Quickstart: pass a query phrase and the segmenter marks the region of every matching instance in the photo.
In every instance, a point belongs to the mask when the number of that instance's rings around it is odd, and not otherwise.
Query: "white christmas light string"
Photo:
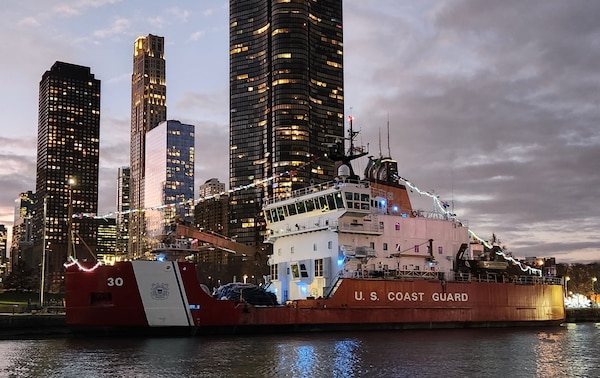
[[[433,199],[435,204],[442,213],[449,217],[454,217],[457,216],[448,210],[449,206],[447,202],[441,200],[435,195],[427,191],[423,191],[417,187],[408,180],[397,175],[397,179],[403,182],[412,190],[416,192],[420,195],[424,195]],[[517,260],[501,251],[496,251],[496,254],[501,256],[508,261],[516,265],[524,272],[529,272],[541,276],[543,272],[539,269],[533,268],[518,261]],[[492,249],[493,246],[488,242],[477,235],[470,228],[468,231],[471,237],[481,242],[486,248]]]
[[[266,184],[280,177],[290,176],[296,171],[287,171],[253,183],[245,185],[216,194],[209,195],[199,199],[179,202],[141,209],[135,209],[122,212],[111,212],[101,216],[89,213],[80,213],[72,215],[75,218],[84,218],[105,219],[119,214],[124,215],[139,212],[141,213],[146,211],[161,210],[182,205],[195,205],[201,201],[211,199],[219,196],[253,188]],[[457,215],[448,210],[450,206],[447,202],[440,200],[438,196],[426,191],[421,190],[407,179],[400,176],[396,176],[397,179],[403,182],[413,191],[420,195],[424,195],[432,198],[437,209],[447,216],[453,218]],[[496,251],[496,254],[516,265],[524,272],[529,272],[541,276],[542,273],[540,269],[533,268],[520,262],[501,251]],[[479,241],[489,249],[493,247],[490,243],[480,237],[470,229],[468,229],[470,236]],[[314,159],[299,166],[297,170],[302,169],[314,162]],[[75,260],[72,264],[76,263]]]

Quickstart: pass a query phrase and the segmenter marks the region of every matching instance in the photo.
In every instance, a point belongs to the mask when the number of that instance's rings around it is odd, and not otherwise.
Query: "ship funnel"
[[[346,179],[349,177],[350,177],[351,173],[350,169],[347,164],[342,164],[338,169],[338,176],[345,180]]]

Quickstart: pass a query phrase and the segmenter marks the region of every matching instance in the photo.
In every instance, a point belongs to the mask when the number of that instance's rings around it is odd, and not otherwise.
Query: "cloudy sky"
[[[461,0],[344,0],[345,115],[355,115],[354,126],[362,131],[360,141],[378,156],[381,134],[383,154],[387,154],[386,127],[389,118],[391,155],[398,160],[401,177],[453,204],[454,210],[479,235],[488,239],[494,232],[515,256],[555,257],[561,262],[587,262],[600,260],[600,42],[600,2],[587,0],[491,1]],[[102,83],[100,174],[100,214],[115,211],[117,167],[129,165],[130,91],[133,43],[139,35],[156,34],[166,38],[168,118],[196,125],[196,186],[213,176],[228,181],[228,1],[217,0],[193,1],[99,0],[1,0],[0,45],[3,51],[0,61],[0,99],[2,119],[0,123],[0,223],[12,226],[14,201],[20,192],[35,190],[38,85],[42,75],[57,60],[88,66]]]

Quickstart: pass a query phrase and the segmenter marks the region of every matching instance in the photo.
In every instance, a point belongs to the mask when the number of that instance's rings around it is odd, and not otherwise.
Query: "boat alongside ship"
[[[172,261],[122,261],[112,265],[75,261],[65,265],[67,324],[77,330],[95,331],[104,330],[174,330],[202,334],[352,330],[558,325],[565,320],[564,287],[561,277],[542,276],[542,271],[516,261],[499,247],[474,238],[465,221],[457,219],[439,200],[432,211],[413,209],[407,185],[398,175],[398,162],[388,157],[370,158],[363,179],[354,174],[350,163],[356,156],[338,155],[342,163],[335,181],[303,188],[285,197],[268,199],[263,208],[267,225],[266,242],[273,244],[273,252],[269,259],[270,272],[263,289],[240,284],[237,297],[222,296],[199,281],[196,264],[177,258]],[[178,237],[189,240],[201,232],[179,224],[175,232]],[[249,292],[266,291],[267,295],[257,302]],[[190,244],[190,252],[178,253],[179,257],[192,254],[194,246]],[[225,243],[222,248],[233,248]]]

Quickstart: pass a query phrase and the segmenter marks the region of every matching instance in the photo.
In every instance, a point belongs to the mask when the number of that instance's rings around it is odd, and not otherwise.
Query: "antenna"
[[[383,156],[381,150],[381,131],[382,130],[378,129],[379,143],[379,155],[381,159]]]
[[[390,129],[389,114],[388,112],[387,127],[387,134],[388,152],[388,157],[392,158],[391,157],[390,140]]]

